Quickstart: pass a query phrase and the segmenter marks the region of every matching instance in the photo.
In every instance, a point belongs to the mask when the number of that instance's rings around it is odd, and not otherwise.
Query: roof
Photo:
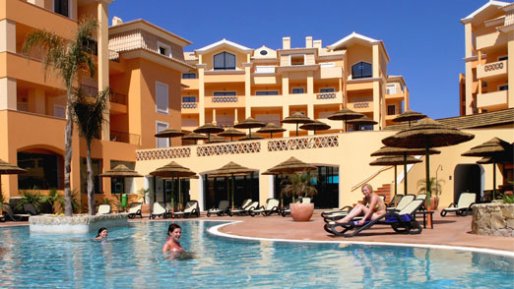
[[[120,33],[136,29],[141,29],[147,31],[152,34],[160,36],[164,39],[168,39],[173,43],[175,43],[183,47],[191,44],[190,41],[175,34],[165,29],[158,26],[143,19],[134,20],[122,23],[109,27],[109,34],[114,33]]]
[[[214,49],[220,46],[226,45],[227,46],[232,47],[238,50],[245,52],[250,52],[254,50],[252,49],[244,46],[228,40],[224,38],[225,39],[223,39],[219,41],[195,50],[195,52],[200,53],[204,53]]]
[[[465,23],[470,21],[476,16],[489,8],[494,6],[497,7],[503,7],[508,5],[511,3],[500,1],[489,1],[481,7],[470,14],[464,18],[461,19],[461,22]]]
[[[502,126],[509,125],[514,126],[514,108],[511,108],[498,111],[462,116],[438,119],[437,121],[445,125],[461,129],[483,128],[488,127]],[[401,124],[397,125],[387,126],[384,130],[399,130],[407,128],[407,124]]]
[[[352,33],[341,39],[331,45],[327,46],[328,48],[333,50],[337,48],[342,47],[356,40],[367,42],[371,44],[382,42],[379,40],[377,40],[360,34],[355,32],[352,32]]]

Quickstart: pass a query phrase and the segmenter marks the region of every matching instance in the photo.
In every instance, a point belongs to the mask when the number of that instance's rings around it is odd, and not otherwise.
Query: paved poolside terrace
[[[324,222],[320,215],[321,210],[316,210],[310,222],[294,222],[290,216],[284,217],[275,215],[271,216],[236,216],[232,217],[226,216],[220,217],[216,216],[206,217],[203,213],[200,218],[194,218],[189,220],[239,221],[221,228],[219,232],[238,237],[247,237],[263,239],[272,239],[310,241],[340,241],[345,243],[349,242],[384,243],[392,244],[396,243],[405,244],[465,247],[479,249],[490,249],[504,251],[510,255],[514,254],[514,237],[484,236],[470,233],[472,216],[458,217],[452,214],[443,218],[435,211],[434,216],[434,229],[424,229],[420,235],[406,235],[395,233],[390,226],[377,225],[352,238],[334,237],[323,230]],[[175,220],[179,221],[188,219],[161,219],[151,220],[146,216],[142,219],[129,220],[132,222],[171,222]],[[15,222],[9,221],[4,223],[0,223],[0,227],[13,226],[28,226],[28,222]]]

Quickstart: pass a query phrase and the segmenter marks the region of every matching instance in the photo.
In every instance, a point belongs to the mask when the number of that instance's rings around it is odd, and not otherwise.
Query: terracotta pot
[[[437,210],[439,202],[439,197],[437,196],[431,196],[430,200],[427,199],[425,202],[425,207],[429,210]]]
[[[290,204],[291,211],[291,215],[294,221],[300,221],[304,222],[306,221],[310,221],[314,211],[314,204],[312,203],[305,203],[307,204],[301,203],[292,203],[294,204]]]
[[[150,204],[142,204],[142,207],[141,208],[142,214],[150,214]]]

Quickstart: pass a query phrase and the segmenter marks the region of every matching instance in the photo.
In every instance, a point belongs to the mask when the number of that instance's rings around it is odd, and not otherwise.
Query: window
[[[64,16],[69,17],[69,0],[54,0],[54,12]]]
[[[37,190],[58,189],[62,189],[64,186],[63,170],[62,172],[63,158],[59,155],[50,153],[39,153],[17,152],[18,166],[27,170],[27,173],[18,176],[18,189],[23,190]]]
[[[156,148],[164,148],[169,146],[169,138],[157,138],[156,136]],[[168,128],[168,123],[156,121],[156,133],[158,133]]]
[[[260,91],[255,91],[255,95],[258,96],[274,95],[278,95],[278,91],[276,90],[264,90]]]
[[[355,79],[363,78],[372,77],[372,65],[369,63],[364,62],[360,62],[352,66],[352,78]]]
[[[275,67],[273,66],[256,66],[255,73],[274,73],[275,71]]]
[[[185,103],[195,103],[196,101],[196,96],[183,96],[182,98],[182,102]]]
[[[264,50],[262,50],[258,53],[260,53],[260,55],[264,56],[268,54],[268,51]]]
[[[227,52],[223,52],[218,54],[214,55],[214,70],[235,70],[235,66],[236,60],[235,55],[232,54]]]
[[[61,118],[65,118],[65,106],[61,105],[59,105],[55,104],[53,107],[53,115],[56,117]]]
[[[320,93],[326,93],[335,92],[335,88],[330,87],[326,87],[324,88],[320,88]]]
[[[396,106],[394,105],[388,105],[387,108],[387,115],[395,115],[396,113]]]
[[[156,82],[156,111],[159,112],[168,114],[169,99],[168,91],[168,85],[164,83],[158,82]]]
[[[499,91],[507,91],[508,89],[508,84],[502,84],[504,85],[499,85],[498,88]]]
[[[386,94],[393,95],[391,94],[396,94],[397,92],[396,85],[394,84],[387,84],[386,89]]]
[[[304,92],[304,88],[300,87],[295,87],[297,88],[292,88],[292,94],[303,94]]]
[[[171,54],[171,50],[170,46],[160,42],[157,42],[157,49],[158,53],[165,56],[169,57],[173,56]]]
[[[236,96],[236,92],[234,91],[218,91],[213,93],[214,96]]]
[[[292,55],[290,56],[291,60],[291,65],[304,65],[304,55]]]
[[[508,55],[503,55],[505,56],[500,56],[498,57],[498,61],[501,61],[508,60]]]
[[[196,79],[196,73],[191,72],[189,73],[183,73],[182,75],[182,79]]]

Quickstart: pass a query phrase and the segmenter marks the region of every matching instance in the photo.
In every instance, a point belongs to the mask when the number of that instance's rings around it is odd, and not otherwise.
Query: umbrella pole
[[[403,156],[404,158],[404,195],[407,195],[408,186],[407,183],[407,156],[405,152]]]
[[[232,182],[231,186],[232,188],[232,192],[231,196],[232,206],[234,209],[234,203],[235,187],[235,182],[234,175],[232,175]]]
[[[496,162],[493,158],[493,190],[492,195],[494,201],[496,199],[495,195],[496,191]]]
[[[249,138],[251,141],[251,128],[249,128]]]
[[[397,167],[398,166],[394,165],[394,182],[395,186],[394,184],[395,188],[394,186],[395,197],[397,194]]]
[[[154,180],[153,185],[154,188],[153,189],[154,193],[153,202],[157,201],[156,200],[156,188],[157,176],[154,176]]]
[[[298,128],[299,124],[297,121],[296,126],[296,136],[298,136]]]
[[[431,187],[430,178],[430,174],[429,167],[430,169],[429,160],[429,149],[428,142],[425,147],[426,163],[426,183],[427,197],[429,202],[430,202],[431,194]]]

